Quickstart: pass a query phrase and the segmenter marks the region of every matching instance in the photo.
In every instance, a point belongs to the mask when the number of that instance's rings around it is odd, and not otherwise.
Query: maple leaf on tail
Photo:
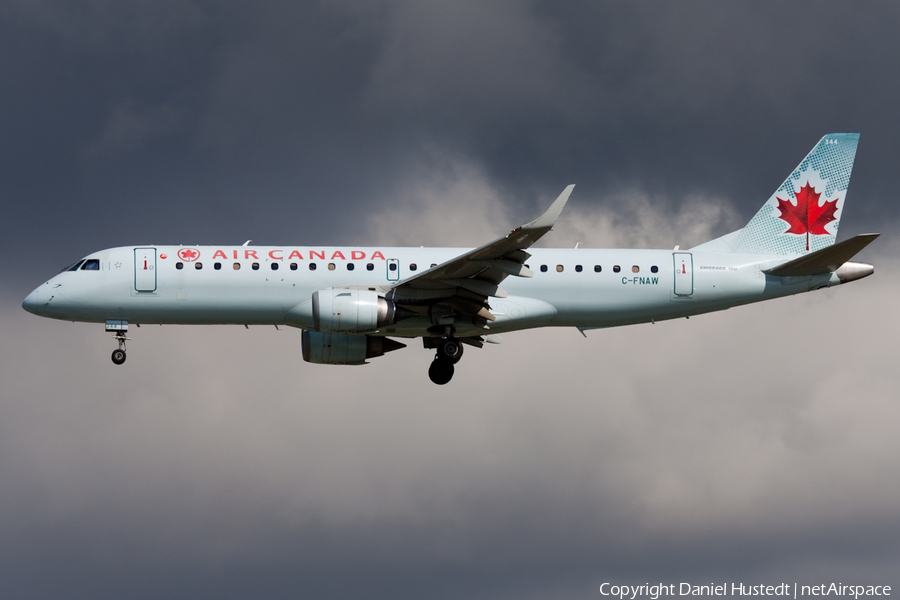
[[[819,207],[819,199],[821,194],[815,192],[814,188],[808,182],[799,192],[795,192],[796,206],[789,201],[778,198],[778,208],[781,212],[780,218],[786,221],[791,227],[783,233],[800,234],[806,233],[806,250],[809,251],[809,234],[817,235],[828,234],[824,227],[832,221],[836,220],[835,214],[837,207],[837,198],[831,201],[825,201],[823,205]]]

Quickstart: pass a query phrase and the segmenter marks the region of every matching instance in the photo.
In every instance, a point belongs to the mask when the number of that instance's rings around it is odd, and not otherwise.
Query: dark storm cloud
[[[897,55],[890,46],[898,14],[891,3],[860,11],[842,4],[792,5],[693,3],[689,5],[493,3],[341,2],[287,6],[275,3],[46,3],[15,2],[4,8],[4,125],[3,198],[10,215],[3,242],[8,250],[36,231],[69,243],[58,250],[41,250],[40,262],[60,264],[96,248],[135,241],[175,242],[353,242],[365,228],[373,199],[389,203],[398,193],[396,182],[409,180],[424,146],[475,164],[518,210],[534,211],[539,200],[573,181],[581,186],[573,200],[604,208],[607,196],[635,189],[660,197],[662,211],[675,210],[690,194],[716,194],[747,218],[825,131],[862,130],[860,157],[866,165],[855,175],[851,194],[867,200],[847,215],[850,223],[877,222],[887,214],[878,200],[890,195],[891,149],[895,134],[890,109],[897,102]]]
[[[891,476],[899,453],[892,427],[897,414],[890,342],[896,332],[882,317],[896,293],[894,269],[855,287],[671,323],[590,333],[587,341],[571,330],[514,334],[461,366],[454,388],[434,388],[423,375],[428,353],[415,348],[348,371],[299,363],[297,332],[260,328],[150,328],[136,330],[127,371],[106,371],[109,340],[90,326],[41,321],[20,311],[3,315],[4,336],[21,342],[3,349],[4,399],[0,461],[5,486],[0,510],[7,555],[3,581],[57,595],[121,594],[136,585],[133,597],[191,596],[194,589],[222,590],[221,597],[241,597],[249,580],[279,598],[314,589],[319,596],[506,597],[527,591],[586,598],[600,579],[781,577],[891,578],[896,555],[898,487]],[[51,559],[58,577],[48,580],[31,571]],[[835,358],[834,341],[849,349]],[[51,364],[54,378],[39,376]]]
[[[876,276],[852,286],[685,321],[591,333],[586,341],[574,331],[523,332],[466,357],[452,386],[435,389],[423,375],[431,355],[414,346],[357,369],[301,364],[297,331],[143,327],[133,332],[128,365],[114,371],[107,362],[112,341],[95,326],[43,321],[20,310],[21,297],[59,267],[97,248],[133,243],[339,243],[476,245],[532,218],[569,182],[579,185],[547,245],[686,247],[740,227],[825,132],[862,131],[842,235],[897,226],[893,199],[900,49],[895,33],[900,13],[893,3],[776,3],[308,2],[21,2],[0,6],[0,135],[0,249],[4,253],[0,411],[0,587],[10,597],[298,597],[594,598],[600,580],[829,577],[896,584],[898,505],[894,350],[897,245],[886,235],[862,255],[878,265]]]

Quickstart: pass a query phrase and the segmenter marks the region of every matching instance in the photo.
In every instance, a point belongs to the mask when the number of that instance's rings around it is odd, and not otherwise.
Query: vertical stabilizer
[[[728,244],[735,252],[789,254],[806,254],[834,245],[837,234],[859,138],[859,133],[838,133],[825,135],[787,179],[776,191],[744,228]]]

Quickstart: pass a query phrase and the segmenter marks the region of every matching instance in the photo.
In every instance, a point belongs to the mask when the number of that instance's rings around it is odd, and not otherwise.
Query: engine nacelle
[[[312,296],[313,328],[318,332],[345,333],[357,333],[371,331],[383,326],[396,323],[397,309],[393,302],[387,300],[373,291],[366,290],[329,288],[315,292]]]
[[[384,337],[337,333],[329,333],[304,330],[302,334],[302,354],[305,361],[318,364],[356,365],[365,363],[366,359],[381,356],[387,352],[405,347],[405,344]]]

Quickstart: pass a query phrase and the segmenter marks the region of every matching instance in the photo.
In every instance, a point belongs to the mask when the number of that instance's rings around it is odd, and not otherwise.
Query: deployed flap
[[[830,273],[835,271],[878,237],[878,233],[861,234],[844,241],[782,264],[774,268],[763,270],[764,273],[777,276],[807,276]]]
[[[493,316],[485,310],[488,296],[505,297],[507,292],[498,285],[509,275],[531,278],[532,272],[523,265],[531,255],[525,251],[553,227],[575,186],[570,184],[540,217],[512,231],[505,236],[397,283],[392,286],[391,297],[401,304],[406,297],[418,304],[430,303],[460,295],[459,289],[464,290],[462,296],[470,302],[453,302],[453,309],[467,316],[477,316],[491,320]],[[472,301],[479,297],[482,302]]]

